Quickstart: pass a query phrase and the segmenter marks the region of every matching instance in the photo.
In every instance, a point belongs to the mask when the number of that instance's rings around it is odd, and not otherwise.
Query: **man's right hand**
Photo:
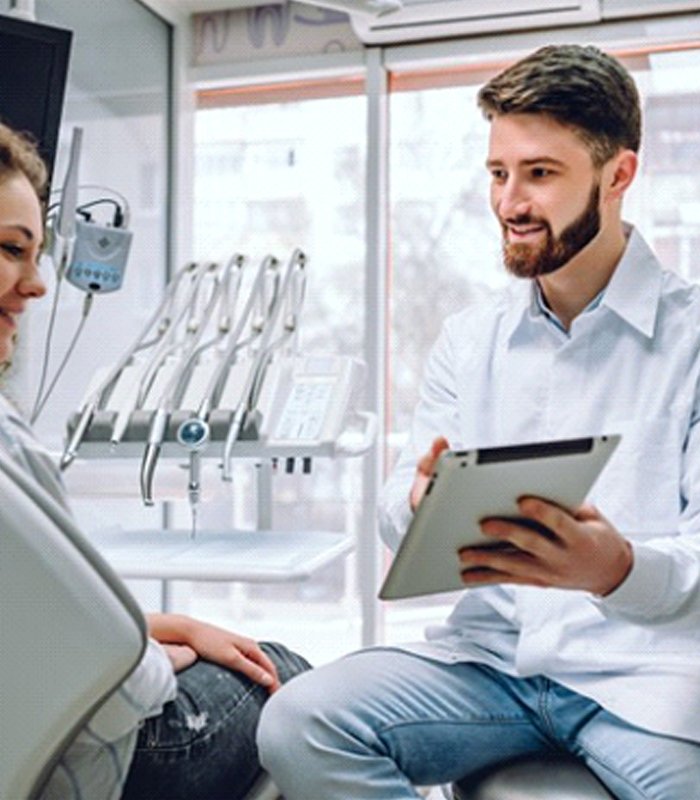
[[[429,452],[424,455],[419,461],[417,466],[415,479],[410,494],[409,499],[411,510],[415,512],[425,492],[434,472],[436,463],[442,451],[449,448],[449,442],[443,437],[438,437],[433,442]]]

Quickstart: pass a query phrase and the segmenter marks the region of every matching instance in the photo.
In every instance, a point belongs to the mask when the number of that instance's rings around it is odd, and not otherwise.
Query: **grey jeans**
[[[261,710],[269,695],[267,690],[242,675],[204,661],[199,661],[177,675],[178,691],[176,699],[166,704],[161,715],[147,720],[142,725],[122,796],[123,800],[236,800],[244,797],[261,772],[255,740],[256,729]],[[263,643],[261,647],[276,665],[282,683],[310,667],[305,660],[279,644]]]

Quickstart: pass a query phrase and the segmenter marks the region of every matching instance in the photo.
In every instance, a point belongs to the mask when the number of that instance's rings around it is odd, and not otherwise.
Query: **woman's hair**
[[[48,174],[46,166],[40,155],[34,142],[27,136],[17,132],[0,122],[0,183],[17,174],[23,174],[29,181],[40,199],[44,201],[48,180]]]
[[[588,147],[595,166],[600,167],[621,149],[630,149],[638,153],[641,137],[641,115],[639,95],[633,79],[620,62],[593,46],[568,45],[552,46],[543,47],[506,69],[481,88],[478,97],[478,104],[487,119],[513,113],[537,113],[544,114],[573,129]]]
[[[30,138],[23,134],[17,132],[0,122],[0,185],[12,177],[20,174],[26,176],[40,201],[44,201],[48,183],[48,174],[46,166],[38,152],[36,145]],[[3,375],[10,366],[9,362],[0,362],[0,384]]]

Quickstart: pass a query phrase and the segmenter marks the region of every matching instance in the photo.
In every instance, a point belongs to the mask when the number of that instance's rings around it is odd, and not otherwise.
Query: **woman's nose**
[[[40,275],[37,265],[33,263],[25,268],[21,276],[17,286],[18,292],[24,297],[35,298],[39,298],[46,294],[46,286]]]

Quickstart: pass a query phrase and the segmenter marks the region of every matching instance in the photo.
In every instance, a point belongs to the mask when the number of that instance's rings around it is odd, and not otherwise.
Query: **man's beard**
[[[591,189],[588,203],[584,211],[555,238],[548,221],[525,215],[508,219],[510,225],[530,225],[535,224],[544,226],[546,237],[544,243],[539,247],[526,244],[510,244],[504,238],[503,251],[504,263],[508,271],[517,277],[532,278],[552,273],[565,265],[596,236],[600,229],[600,213],[599,209],[600,185],[597,181]],[[507,227],[503,225],[504,236],[507,236]]]

